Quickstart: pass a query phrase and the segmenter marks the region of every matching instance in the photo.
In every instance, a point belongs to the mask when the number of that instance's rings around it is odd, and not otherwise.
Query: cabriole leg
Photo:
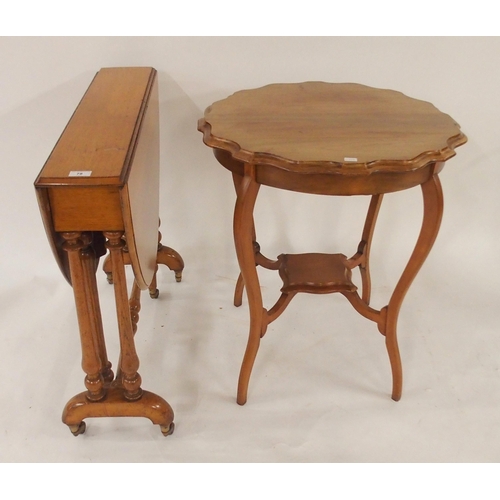
[[[263,322],[263,316],[265,312],[263,308],[261,292],[255,263],[253,211],[260,185],[255,181],[253,165],[245,165],[245,175],[238,184],[237,195],[234,216],[234,235],[236,251],[243,281],[249,303],[250,317],[250,328],[247,346],[241,368],[238,385],[237,402],[241,405],[245,404],[247,400],[248,384],[255,359],[259,348]]]
[[[387,349],[390,360],[393,379],[392,399],[397,401],[401,398],[402,390],[402,368],[397,339],[397,321],[402,302],[410,286],[428,255],[434,243],[438,233],[443,213],[443,195],[440,182],[437,173],[427,181],[421,185],[423,196],[424,209],[422,227],[413,252],[405,269],[397,284],[386,309],[386,321],[384,331]]]

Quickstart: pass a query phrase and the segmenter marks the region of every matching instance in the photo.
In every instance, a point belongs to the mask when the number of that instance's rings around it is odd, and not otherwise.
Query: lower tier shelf
[[[281,254],[278,258],[279,266],[279,273],[283,281],[283,285],[281,292],[286,294],[300,292],[320,294],[339,292],[354,292],[358,289],[351,281],[352,271],[346,266],[347,257],[341,254],[306,253],[304,254]]]

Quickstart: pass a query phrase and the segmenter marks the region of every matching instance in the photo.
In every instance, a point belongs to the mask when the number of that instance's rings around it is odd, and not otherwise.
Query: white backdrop
[[[174,37],[0,38],[0,172],[1,259],[0,264],[0,461],[398,461],[499,461],[500,396],[499,284],[498,233],[500,158],[498,118],[500,109],[500,38],[496,38]],[[429,101],[458,121],[469,140],[447,164],[441,177],[445,198],[445,212],[440,234],[430,256],[410,290],[401,312],[400,337],[406,382],[402,402],[390,401],[390,374],[384,345],[373,324],[364,321],[337,297],[299,297],[265,337],[252,375],[248,404],[241,409],[234,403],[237,375],[246,340],[248,311],[230,307],[237,268],[231,233],[234,196],[230,174],[218,164],[195,128],[207,105],[238,90],[278,82],[295,82],[311,80],[358,83],[397,90],[415,98]],[[103,420],[92,422],[86,434],[75,440],[59,419],[66,400],[83,389],[77,328],[71,293],[51,255],[37,207],[33,182],[96,71],[110,66],[154,66],[159,72],[161,125],[161,211],[163,242],[179,251],[186,263],[183,283],[177,286],[168,270],[160,276],[161,299],[144,304],[139,331],[144,387],[164,395],[176,412],[177,432],[166,440],[145,421]],[[267,255],[306,251],[355,252],[368,200],[363,198],[327,198],[262,189],[256,208],[258,238]],[[421,222],[421,197],[418,189],[385,197],[373,246],[374,305],[384,306],[414,244]],[[113,341],[112,291],[103,282],[101,294]],[[277,282],[263,276],[265,298],[275,299]],[[158,328],[165,335],[159,339],[149,334]]]

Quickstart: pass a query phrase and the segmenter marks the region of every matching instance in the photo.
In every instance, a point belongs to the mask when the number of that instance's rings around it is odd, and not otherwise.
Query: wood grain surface
[[[444,161],[455,155],[453,149],[467,140],[451,117],[441,112],[433,105],[427,102],[411,98],[399,92],[350,83],[305,82],[298,84],[272,84],[258,89],[242,90],[223,100],[213,103],[206,111],[198,126],[207,145],[229,151],[235,159],[246,162],[265,163],[298,172],[327,173],[340,168],[355,174],[376,170],[412,170],[433,161]]]

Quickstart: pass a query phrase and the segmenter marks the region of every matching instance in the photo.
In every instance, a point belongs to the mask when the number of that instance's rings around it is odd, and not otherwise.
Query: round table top
[[[430,103],[411,98],[397,91],[372,88],[364,85],[347,83],[304,82],[306,83],[272,84],[260,88],[240,91],[208,107],[197,128],[204,134],[204,142],[209,146],[227,151],[237,160],[247,163],[266,163],[289,171],[327,173],[333,170],[360,174],[386,170],[408,171],[436,162],[444,161],[455,155],[454,148],[468,141],[458,124],[448,115],[441,112]]]

